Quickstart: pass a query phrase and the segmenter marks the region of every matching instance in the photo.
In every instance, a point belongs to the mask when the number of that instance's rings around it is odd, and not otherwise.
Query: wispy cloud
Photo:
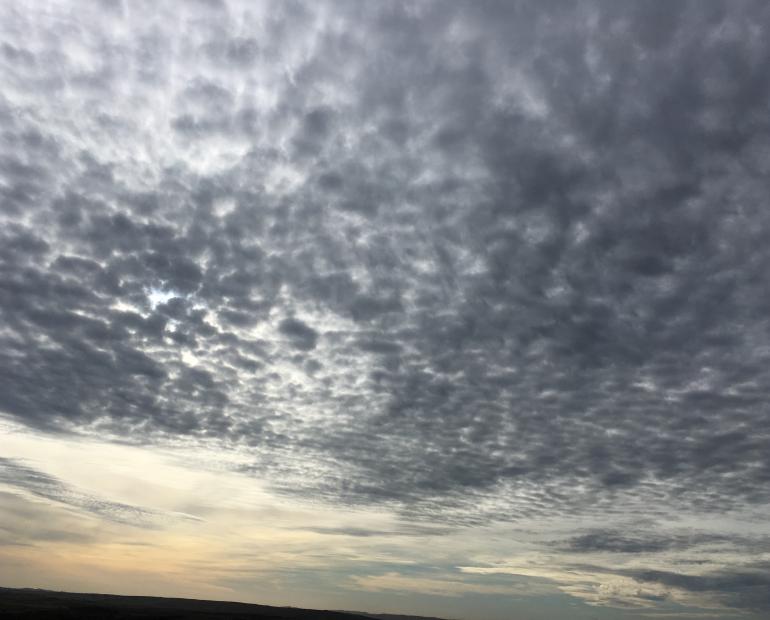
[[[13,459],[0,457],[0,484],[25,492],[34,496],[69,506],[110,521],[142,527],[159,527],[164,520],[176,519],[200,520],[196,517],[189,515],[166,513],[119,502],[111,501],[82,492],[55,477]]]

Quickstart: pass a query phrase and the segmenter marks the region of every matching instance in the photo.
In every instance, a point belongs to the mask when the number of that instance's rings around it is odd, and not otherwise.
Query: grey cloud
[[[386,354],[392,354],[399,353],[403,347],[397,342],[391,342],[385,339],[369,339],[360,341],[356,344],[361,350],[373,353]]]
[[[751,548],[756,551],[767,546],[767,541],[737,536],[731,536],[698,532],[683,533],[646,531],[626,532],[615,530],[596,530],[569,538],[563,545],[563,549],[568,552],[587,553],[603,552],[637,554],[687,550],[699,547],[722,547],[729,550],[741,549],[746,554]]]
[[[287,318],[282,321],[279,326],[279,331],[288,337],[295,348],[302,350],[311,350],[315,348],[318,338],[318,333],[312,328],[300,320],[292,318]]]
[[[5,416],[47,432],[96,433],[138,443],[162,442],[172,436],[249,449],[254,461],[243,470],[269,479],[280,491],[348,503],[389,505],[408,517],[474,523],[550,514],[601,514],[646,507],[653,511],[726,511],[770,502],[770,436],[763,408],[769,393],[767,330],[770,220],[765,210],[770,129],[765,109],[770,48],[754,29],[769,17],[762,2],[684,2],[662,9],[638,2],[397,4],[289,3],[274,12],[259,2],[251,15],[235,1],[210,10],[199,4],[157,9],[180,29],[155,31],[130,12],[82,11],[83,33],[58,31],[54,18],[39,16],[40,37],[29,39],[21,14],[4,8],[2,97],[0,293],[0,407]],[[576,549],[632,551],[636,538],[587,536],[567,543]],[[639,541],[639,549],[678,548],[678,541]],[[111,38],[111,20],[125,20],[131,36]],[[78,45],[86,72],[66,52]]]
[[[750,610],[765,611],[770,607],[770,574],[765,566],[764,570],[727,570],[701,575],[694,575],[655,570],[641,571],[628,571],[624,573],[643,583],[659,583],[663,585],[698,593],[707,593],[716,597],[727,606]]]
[[[410,525],[391,530],[381,530],[368,528],[352,527],[323,527],[303,528],[301,530],[327,535],[359,537],[364,538],[372,537],[403,536],[412,537],[435,536],[442,536],[448,534],[451,530],[447,528],[414,525]]]

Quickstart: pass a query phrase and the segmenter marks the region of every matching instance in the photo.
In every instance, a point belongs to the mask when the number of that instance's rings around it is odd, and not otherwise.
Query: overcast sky
[[[0,585],[191,597],[446,616],[468,620],[699,618],[766,618],[770,611],[770,221],[770,5],[763,1],[435,2],[191,0],[187,2],[12,0],[0,3]]]

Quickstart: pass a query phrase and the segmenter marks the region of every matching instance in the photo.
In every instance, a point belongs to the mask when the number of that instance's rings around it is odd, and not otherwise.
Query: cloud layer
[[[654,514],[736,511],[770,502],[770,431],[765,403],[770,395],[768,172],[770,165],[768,8],[761,2],[427,3],[169,3],[147,12],[141,3],[102,2],[90,5],[5,3],[0,14],[0,411],[20,423],[51,433],[97,434],[135,443],[208,442],[251,454],[241,471],[269,479],[277,490],[353,505],[389,506],[412,518],[469,524],[568,514],[619,514],[642,507]],[[637,552],[637,540],[620,536],[598,539],[589,534],[570,539],[571,551]],[[667,583],[666,573],[634,573],[637,579]],[[672,550],[681,542],[663,538],[646,544]]]

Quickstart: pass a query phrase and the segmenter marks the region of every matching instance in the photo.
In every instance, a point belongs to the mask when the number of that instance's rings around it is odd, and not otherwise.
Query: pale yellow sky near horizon
[[[337,506],[278,495],[263,481],[233,470],[244,459],[237,453],[178,446],[161,448],[113,444],[86,437],[50,437],[5,422],[0,428],[3,458],[59,481],[47,487],[0,478],[0,583],[6,586],[201,598],[323,608],[349,606],[350,595],[390,594],[391,604],[373,595],[374,611],[425,613],[420,598],[444,599],[449,611],[453,600],[464,595],[535,596],[568,595],[576,601],[603,608],[612,600],[637,604],[642,596],[673,596],[679,604],[718,608],[718,604],[695,594],[651,584],[643,586],[629,577],[568,568],[570,562],[588,564],[588,557],[543,551],[542,542],[574,527],[591,527],[590,520],[538,520],[536,535],[527,523],[445,528],[408,523],[388,511]],[[629,570],[645,560],[629,556],[623,563]],[[681,525],[709,529],[708,520]],[[314,587],[332,575],[334,586]],[[725,520],[712,523],[714,530],[725,531]],[[420,570],[427,565],[441,568],[428,573]],[[687,570],[698,570],[695,558]],[[722,552],[721,562],[732,562]]]
[[[50,437],[7,424],[1,427],[2,456],[60,480],[68,489],[57,498],[43,497],[33,489],[3,484],[0,511],[10,522],[21,517],[5,531],[17,544],[0,545],[0,581],[6,586],[55,588],[150,595],[179,596],[316,607],[334,604],[334,595],[311,593],[305,596],[282,584],[284,572],[337,570],[343,566],[350,575],[346,587],[360,591],[402,591],[452,597],[467,592],[511,594],[522,587],[463,583],[456,578],[411,579],[409,583],[394,567],[415,565],[428,557],[445,562],[448,550],[459,555],[478,544],[465,540],[468,532],[457,531],[440,536],[421,535],[419,531],[409,531],[396,516],[381,511],[341,508],[278,496],[257,479],[229,470],[238,464],[238,454],[178,448],[161,449],[103,443],[93,439]],[[89,513],[89,503],[98,506],[105,502],[117,504],[114,515]],[[379,563],[392,568],[387,572],[366,570]],[[398,600],[391,611],[409,610],[409,605]],[[556,592],[555,586],[542,586],[543,592]],[[130,506],[145,511],[132,516]]]

